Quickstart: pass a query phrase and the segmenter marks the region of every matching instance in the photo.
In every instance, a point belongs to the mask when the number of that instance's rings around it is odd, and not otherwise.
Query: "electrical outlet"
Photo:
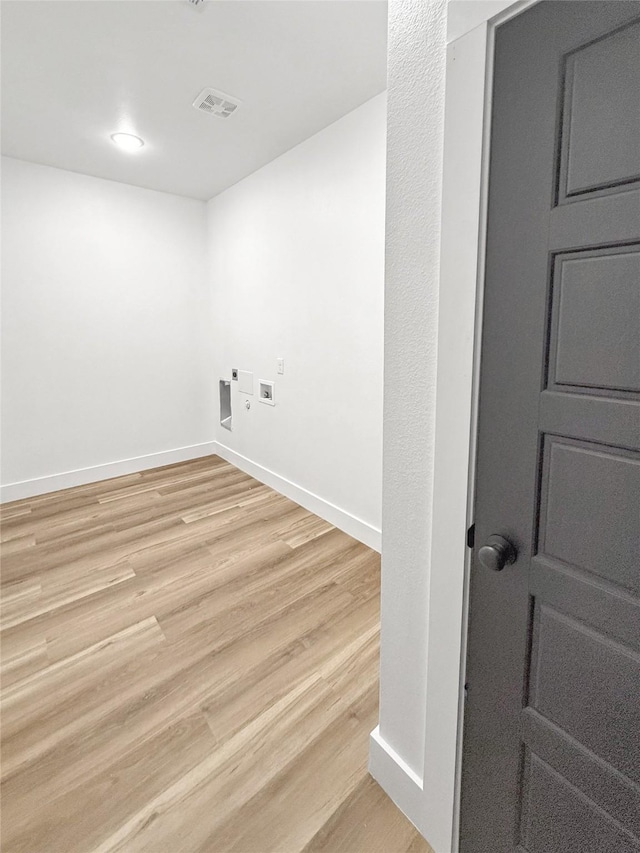
[[[277,365],[277,373],[282,375],[283,373],[284,375],[284,358],[278,358],[276,359]]]

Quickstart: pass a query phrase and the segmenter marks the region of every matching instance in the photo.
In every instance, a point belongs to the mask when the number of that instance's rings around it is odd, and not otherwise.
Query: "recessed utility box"
[[[243,370],[239,370],[238,375],[239,382],[238,387],[239,392],[245,394],[254,394],[253,385],[254,376],[252,372]]]
[[[259,380],[259,396],[260,402],[270,405],[275,405],[274,396],[274,382],[266,380]]]
[[[231,384],[229,380],[220,380],[219,381],[220,415],[220,424],[231,432],[232,426],[231,397]]]

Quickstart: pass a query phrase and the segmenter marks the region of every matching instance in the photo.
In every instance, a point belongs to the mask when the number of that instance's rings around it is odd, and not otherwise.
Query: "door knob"
[[[488,537],[486,544],[479,549],[478,555],[479,559],[483,566],[494,571],[502,571],[506,566],[514,563],[517,557],[517,552],[515,547],[509,540],[502,536],[494,534]]]

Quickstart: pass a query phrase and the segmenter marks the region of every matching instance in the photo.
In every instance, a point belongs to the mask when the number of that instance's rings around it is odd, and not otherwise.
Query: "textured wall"
[[[446,24],[446,0],[391,0],[389,32],[386,286],[385,295],[385,377],[384,390],[382,633],[380,735],[418,775],[422,775],[426,699],[427,609],[435,402],[441,196]]]

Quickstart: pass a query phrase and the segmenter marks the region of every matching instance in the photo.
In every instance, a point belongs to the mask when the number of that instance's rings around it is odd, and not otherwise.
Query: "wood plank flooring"
[[[379,593],[379,555],[217,457],[213,456],[9,504],[2,507],[2,853],[315,853],[426,853],[431,849],[366,773],[368,735],[377,722]]]

